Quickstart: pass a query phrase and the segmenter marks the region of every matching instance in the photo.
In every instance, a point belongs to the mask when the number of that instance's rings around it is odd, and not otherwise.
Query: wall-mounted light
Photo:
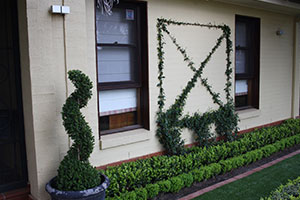
[[[54,14],[60,14],[61,12],[61,6],[59,5],[52,5],[51,8],[51,12]]]
[[[280,28],[279,27],[277,31],[276,32],[277,37],[278,36],[282,36],[284,33],[284,31]]]
[[[51,8],[51,12],[54,14],[69,14],[70,12],[70,7],[68,6],[52,5]]]

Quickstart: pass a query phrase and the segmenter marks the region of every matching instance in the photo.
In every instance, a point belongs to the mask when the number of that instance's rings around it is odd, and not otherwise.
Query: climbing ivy
[[[162,144],[169,154],[180,154],[184,153],[184,142],[181,137],[181,132],[184,127],[194,132],[196,136],[196,140],[199,144],[201,146],[207,145],[208,140],[212,137],[211,126],[215,124],[215,130],[218,135],[225,136],[225,140],[232,140],[235,134],[238,130],[237,126],[238,122],[238,117],[234,110],[234,103],[231,95],[232,77],[231,79],[232,70],[231,63],[232,42],[230,39],[231,31],[229,26],[225,25],[220,25],[180,22],[162,18],[158,18],[157,21],[157,35],[158,45],[157,49],[158,63],[158,82],[157,86],[159,89],[158,103],[159,109],[157,113],[157,127],[156,134],[158,137],[161,144]],[[165,35],[169,37],[178,50],[182,54],[184,62],[188,63],[187,65],[194,73],[191,79],[186,85],[173,104],[168,108],[164,110],[165,102],[165,94],[163,86],[165,61],[164,55]],[[196,67],[195,64],[189,56],[186,50],[177,42],[176,38],[172,35],[168,29],[169,25],[186,26],[194,26],[212,29],[218,29],[222,30],[222,34],[217,40],[214,46],[208,54],[206,58],[201,62],[200,66]],[[225,39],[226,43],[226,71],[225,69],[226,81],[224,91],[226,95],[226,103],[223,103],[220,98],[220,94],[213,91],[212,87],[208,84],[208,79],[202,77],[203,71],[207,64]],[[220,109],[200,114],[201,113],[196,113],[192,116],[187,115],[183,116],[183,110],[189,94],[199,80],[202,86],[206,88],[207,92],[212,96],[213,103],[218,105]]]

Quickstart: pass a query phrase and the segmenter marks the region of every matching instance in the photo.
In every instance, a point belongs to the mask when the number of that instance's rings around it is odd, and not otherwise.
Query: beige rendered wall
[[[180,21],[222,24],[230,25],[234,34],[235,14],[257,17],[261,18],[260,97],[260,109],[239,113],[242,119],[239,125],[242,130],[291,117],[293,54],[293,17],[286,15],[259,10],[207,1],[193,0],[180,1],[176,0],[149,0],[148,5],[149,66],[150,122],[150,131],[142,129],[104,136],[99,141],[97,110],[96,69],[94,10],[94,0],[42,0],[27,0],[24,6],[27,16],[21,20],[24,27],[28,26],[28,41],[22,35],[21,46],[23,89],[26,98],[24,102],[27,151],[30,183],[33,196],[38,199],[49,199],[44,190],[45,183],[56,174],[57,167],[68,149],[69,141],[63,127],[60,112],[67,95],[73,91],[72,85],[66,78],[66,71],[73,69],[79,69],[88,74],[94,83],[93,96],[87,107],[83,111],[94,133],[96,144],[90,160],[93,165],[98,166],[161,151],[162,147],[155,136],[155,114],[157,110],[157,65],[158,61],[156,55],[157,42],[156,37],[156,20],[160,17],[169,18]],[[166,63],[164,87],[166,91],[167,99],[166,104],[170,106],[192,75],[191,72],[182,61],[182,57],[176,50],[170,39],[166,37]],[[170,27],[170,30],[187,50],[196,63],[200,63],[204,59],[215,43],[220,31],[199,28],[177,27]],[[224,100],[223,90],[225,82],[225,47],[223,43],[212,59],[204,72],[215,90],[221,93]],[[185,113],[202,112],[217,108],[212,102],[206,91],[197,83],[187,102]],[[64,16],[49,13],[50,5],[60,5],[64,4],[70,6],[71,13]],[[182,135],[187,144],[193,142],[191,133],[185,130]],[[286,33],[280,37],[274,34],[279,27]]]
[[[269,12],[263,10],[253,9],[207,1],[164,1],[153,0],[148,2],[148,23],[149,45],[149,69],[150,91],[150,131],[139,130],[101,137],[103,150],[98,152],[104,156],[93,157],[93,162],[98,163],[107,163],[115,161],[115,157],[120,157],[120,160],[126,157],[127,159],[143,155],[147,153],[157,152],[161,148],[155,136],[155,113],[157,110],[157,103],[158,89],[156,88],[157,80],[157,63],[156,50],[157,46],[156,33],[156,19],[160,17],[169,18],[180,21],[222,24],[228,24],[232,29],[232,33],[234,33],[235,14],[257,17],[261,19],[261,42],[260,65],[260,110],[251,109],[239,113],[241,120],[239,126],[242,130],[284,119],[291,118],[293,51],[293,17],[286,15]],[[175,98],[180,92],[192,75],[191,72],[182,61],[182,57],[166,35],[166,53],[165,76],[164,86],[166,93],[166,102],[167,106],[172,104]],[[179,27],[172,26],[168,29],[175,35],[177,39],[187,50],[196,63],[200,63],[204,59],[215,43],[216,39],[220,35],[220,31],[197,28]],[[204,76],[206,76],[216,91],[220,92],[224,100],[224,94],[223,90],[225,82],[224,72],[225,70],[225,47],[223,43],[210,62],[204,71]],[[189,96],[185,109],[185,113],[192,113],[196,111],[205,112],[208,110],[218,108],[212,104],[211,98],[205,90],[198,83]],[[192,134],[185,130],[182,135],[187,144],[192,142]],[[285,34],[279,37],[275,33],[279,27],[283,29]],[[146,140],[138,143],[138,136]],[[110,159],[106,160],[105,158],[107,154]],[[232,34],[232,39],[234,42],[234,34]],[[234,61],[234,54],[232,58]]]

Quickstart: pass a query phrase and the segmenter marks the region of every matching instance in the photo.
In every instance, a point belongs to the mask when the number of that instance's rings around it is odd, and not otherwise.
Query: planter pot
[[[106,176],[101,174],[102,178],[102,184],[96,187],[85,190],[79,191],[61,191],[54,188],[52,186],[55,181],[56,177],[55,177],[49,181],[46,185],[46,190],[50,195],[52,200],[72,200],[70,199],[77,200],[104,200],[105,198],[105,191],[109,185],[109,180]]]

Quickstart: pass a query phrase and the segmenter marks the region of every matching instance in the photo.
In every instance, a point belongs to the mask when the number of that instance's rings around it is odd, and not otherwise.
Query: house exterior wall
[[[156,86],[157,82],[157,55],[156,22],[159,17],[169,18],[180,21],[205,23],[226,24],[232,28],[232,40],[234,41],[235,14],[261,18],[260,71],[260,110],[248,110],[239,112],[241,119],[239,126],[242,130],[292,117],[292,87],[294,27],[294,17],[262,10],[224,4],[210,1],[188,0],[183,1],[175,0],[148,0],[149,75],[150,131],[140,129],[99,137],[98,128],[98,108],[97,97],[94,4],[94,0],[50,0],[46,1],[32,0],[26,0],[26,4],[18,5],[23,17],[19,19],[21,30],[27,27],[25,35],[20,34],[22,79],[23,87],[26,139],[29,175],[32,195],[38,199],[48,199],[44,189],[46,182],[56,175],[56,171],[59,164],[66,152],[70,143],[62,125],[61,114],[61,108],[68,94],[73,92],[73,87],[66,77],[66,71],[73,69],[80,69],[90,77],[94,84],[93,96],[87,107],[82,110],[93,131],[95,138],[95,148],[90,160],[93,165],[97,166],[163,151],[155,135],[156,126],[155,121],[155,116],[158,109],[157,102],[158,90]],[[180,54],[176,51],[175,47],[166,36],[166,63],[164,87],[167,95],[166,106],[170,105],[193,75],[183,62]],[[216,30],[207,30],[199,28],[179,27],[170,27],[170,29],[195,60],[195,63],[200,63],[212,48],[221,32]],[[216,91],[220,92],[224,101],[224,95],[223,90],[225,82],[225,47],[223,43],[206,68],[204,73]],[[217,108],[212,102],[206,91],[198,83],[187,100],[185,113],[202,112]],[[71,13],[64,16],[49,13],[51,5],[63,5],[70,6]],[[182,134],[186,144],[193,143],[193,135],[185,129]],[[280,26],[284,31],[284,36],[276,36],[275,32]],[[299,81],[296,75],[297,86]],[[231,60],[234,61],[234,53]]]

